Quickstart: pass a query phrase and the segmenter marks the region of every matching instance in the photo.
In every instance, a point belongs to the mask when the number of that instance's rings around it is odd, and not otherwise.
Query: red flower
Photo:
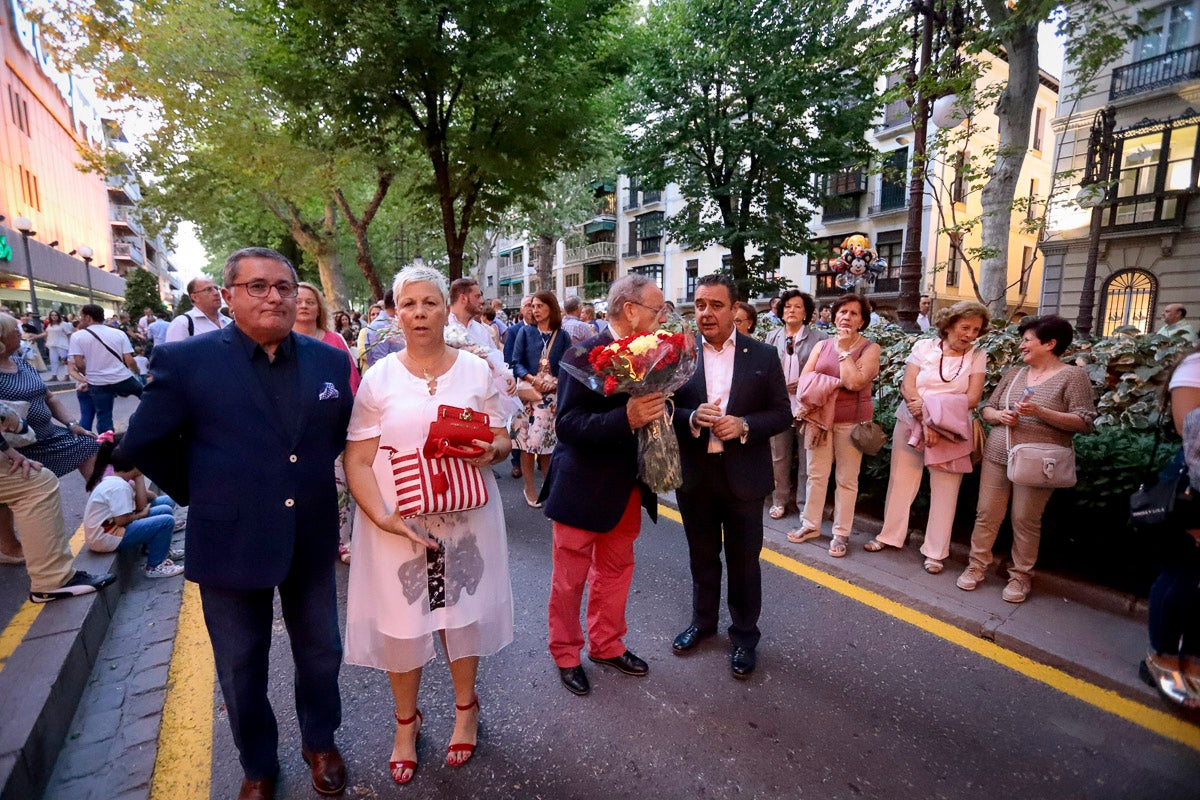
[[[605,395],[611,395],[616,392],[618,386],[618,382],[616,377],[610,374],[605,377],[604,386]]]

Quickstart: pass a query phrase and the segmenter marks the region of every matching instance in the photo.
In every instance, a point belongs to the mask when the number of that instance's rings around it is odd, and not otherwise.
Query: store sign
[[[8,242],[6,235],[0,235],[0,261],[4,261],[11,262],[13,253],[11,247]]]

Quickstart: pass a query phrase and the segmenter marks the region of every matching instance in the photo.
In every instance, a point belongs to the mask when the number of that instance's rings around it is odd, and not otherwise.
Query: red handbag
[[[402,453],[391,447],[382,447],[388,452],[396,488],[397,508],[404,519],[422,515],[470,510],[484,506],[488,500],[487,488],[480,470],[458,458],[431,459],[424,456],[421,450],[413,450]]]
[[[490,443],[495,439],[489,424],[489,417],[486,413],[440,404],[435,421],[431,425],[422,453],[426,459],[465,459],[476,458],[485,452],[480,446],[473,444],[474,439]]]

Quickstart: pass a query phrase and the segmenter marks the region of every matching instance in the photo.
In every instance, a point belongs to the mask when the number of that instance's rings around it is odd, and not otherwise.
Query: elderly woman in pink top
[[[801,373],[801,385],[806,374],[818,373],[832,377],[841,383],[829,402],[835,403],[831,429],[816,437],[805,436],[808,450],[806,498],[801,527],[786,534],[790,542],[797,543],[820,536],[820,527],[830,475],[836,462],[836,481],[833,538],[829,550],[831,557],[846,556],[857,496],[862,454],[851,441],[851,434],[856,424],[872,419],[871,385],[880,367],[880,347],[860,334],[870,324],[871,304],[861,295],[845,294],[833,304],[834,337],[816,343]]]
[[[904,402],[897,409],[883,527],[879,534],[863,546],[870,553],[905,546],[911,506],[918,492],[925,469],[930,469],[931,505],[921,552],[925,557],[924,568],[930,574],[940,573],[947,557],[962,473],[971,471],[970,462],[942,462],[931,455],[941,449],[943,434],[930,422],[928,405],[958,395],[953,413],[961,415],[958,428],[967,432],[966,453],[970,451],[970,411],[980,403],[985,382],[986,354],[973,344],[988,328],[988,311],[983,305],[966,300],[941,311],[936,318],[937,339],[918,339],[907,359],[900,391]]]

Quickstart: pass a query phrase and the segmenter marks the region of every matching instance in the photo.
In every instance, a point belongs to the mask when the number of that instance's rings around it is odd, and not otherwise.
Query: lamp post
[[[1076,326],[1077,333],[1090,336],[1092,330],[1095,301],[1095,281],[1098,264],[1100,236],[1104,212],[1107,206],[1113,149],[1113,139],[1116,109],[1109,105],[1096,113],[1091,127],[1082,188],[1077,196],[1077,202],[1083,207],[1091,207],[1088,247]]]
[[[966,10],[961,0],[911,0],[913,19],[913,51],[906,80],[914,95],[911,105],[913,136],[905,238],[899,279],[900,283],[897,311],[900,327],[909,332],[919,332],[917,321],[923,265],[922,253],[924,192],[926,179],[928,128],[932,113],[937,112],[936,122],[943,127],[955,127],[962,118],[952,119],[954,107],[959,104],[957,98],[918,86],[918,75],[926,79],[937,72],[936,66],[931,66],[937,54],[948,48],[954,55],[954,64],[958,63],[957,55],[966,25]]]
[[[32,229],[32,222],[28,217],[21,216],[13,219],[13,225],[21,234],[31,301],[33,319],[40,322],[37,299],[28,240],[30,236],[36,236],[37,232]]]
[[[84,245],[78,248],[78,253],[85,264],[85,274],[89,304],[94,303],[93,288],[90,273],[90,263],[94,254],[90,246]]]

